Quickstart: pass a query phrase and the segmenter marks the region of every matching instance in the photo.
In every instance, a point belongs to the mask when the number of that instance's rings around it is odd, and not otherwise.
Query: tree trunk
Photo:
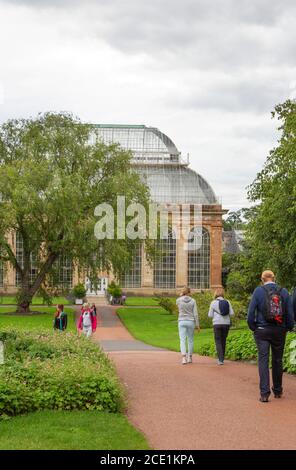
[[[33,295],[32,294],[28,288],[22,287],[20,292],[18,295],[17,313],[22,314],[29,314],[30,312],[30,306],[32,302]]]
[[[24,314],[30,314],[30,307],[33,298],[36,293],[40,287],[50,269],[55,261],[58,257],[58,253],[51,253],[48,257],[44,263],[33,284],[34,285],[29,286],[29,272],[27,267],[27,272],[21,271],[21,279],[22,285],[20,291],[18,295],[17,309],[17,313]]]

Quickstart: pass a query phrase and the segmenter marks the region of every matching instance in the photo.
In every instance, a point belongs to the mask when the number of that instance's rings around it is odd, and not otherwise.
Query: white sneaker
[[[183,356],[182,359],[182,365],[188,364],[187,363],[186,356]]]
[[[187,363],[192,363],[192,357],[193,356],[189,355],[187,357]]]

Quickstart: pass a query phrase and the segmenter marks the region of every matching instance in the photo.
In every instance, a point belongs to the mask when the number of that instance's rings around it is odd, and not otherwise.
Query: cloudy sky
[[[184,155],[190,154],[191,166],[209,181],[226,208],[235,209],[246,205],[246,187],[254,178],[277,139],[277,122],[271,119],[270,113],[275,104],[296,95],[296,66],[295,59],[296,43],[295,26],[296,2],[292,0],[166,0],[0,0],[0,123],[10,118],[34,116],[41,111],[71,111],[85,121],[104,123],[144,124],[157,127],[172,138]]]

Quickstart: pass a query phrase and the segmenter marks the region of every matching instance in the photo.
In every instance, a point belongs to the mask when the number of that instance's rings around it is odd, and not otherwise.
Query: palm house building
[[[202,219],[199,230],[202,234],[202,245],[191,251],[184,249],[184,239],[175,237],[173,230],[169,233],[169,238],[158,241],[158,256],[152,267],[146,260],[144,247],[139,248],[135,254],[132,268],[121,276],[120,284],[128,294],[150,295],[157,293],[176,294],[185,284],[195,290],[214,289],[221,286],[222,256],[222,216],[225,212],[208,182],[199,174],[189,168],[189,162],[184,160],[179,151],[171,139],[156,128],[139,125],[97,125],[99,137],[107,144],[118,142],[123,148],[131,151],[133,156],[133,164],[136,170],[147,184],[150,190],[151,198],[154,202],[165,205],[170,214],[170,207],[177,207],[186,204],[190,209],[197,205],[202,208]],[[191,217],[187,217],[188,233],[195,230]],[[112,276],[107,279],[102,278],[102,287],[106,285]]]
[[[158,256],[151,265],[147,261],[143,244],[137,249],[130,270],[124,273],[118,281],[126,293],[134,295],[177,294],[183,286],[187,285],[194,290],[214,289],[221,286],[222,260],[222,216],[225,212],[210,185],[200,174],[190,169],[188,159],[184,160],[172,140],[156,128],[139,125],[96,125],[99,137],[106,144],[119,143],[121,147],[132,152],[134,167],[149,187],[152,201],[164,205],[170,218],[171,212],[185,204],[189,214],[196,205],[202,208],[199,228],[201,241],[196,248],[189,251],[184,248],[184,239],[175,236],[173,226],[167,238],[156,241]],[[100,273],[95,292],[88,278],[79,279],[77,271],[69,259],[62,257],[58,262],[59,277],[58,282],[61,290],[69,290],[79,281],[85,282],[88,297],[104,295],[108,285],[113,278],[112,273]],[[14,293],[21,283],[13,267],[5,270],[0,262],[0,292]],[[22,264],[22,240],[15,233],[13,243],[18,261]],[[197,229],[190,214],[187,218],[183,217],[181,222],[189,234]],[[32,260],[31,277],[35,276],[34,260]]]

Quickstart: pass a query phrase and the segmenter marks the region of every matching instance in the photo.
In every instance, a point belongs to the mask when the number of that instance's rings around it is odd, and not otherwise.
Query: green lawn
[[[13,296],[0,296],[0,304],[9,305],[15,305],[16,303],[16,298]],[[64,297],[60,296],[62,297],[55,297],[51,300],[53,300],[53,305],[59,304],[68,305],[69,305],[69,301]],[[34,297],[33,300],[33,305],[43,305],[43,299],[40,297]]]
[[[127,297],[126,304],[128,306],[157,306],[158,304],[157,300],[155,298],[151,297]]]
[[[40,310],[45,313],[41,315],[17,316],[5,315],[6,312],[14,312],[16,307],[5,307],[1,306],[0,309],[0,327],[7,327],[25,329],[49,329],[49,330],[53,328],[53,320],[55,309],[55,307],[42,307]],[[74,312],[73,308],[69,307],[65,307],[65,311],[68,315],[68,324],[67,331],[75,331],[76,329],[74,319]]]
[[[118,315],[132,335],[137,339],[154,346],[161,347],[175,351],[180,351],[180,344],[178,332],[178,324],[177,317],[167,314],[162,308],[148,309],[143,308],[139,309],[122,307],[118,309]],[[213,331],[211,327],[210,329],[202,329],[199,334],[196,330],[195,339],[194,351],[198,352],[198,347],[213,339]],[[241,328],[246,329],[246,323],[242,322]],[[231,333],[236,330],[231,330],[230,335]]]
[[[26,416],[15,417],[6,421],[0,422],[0,450],[143,450],[150,449],[143,435],[139,432],[129,423],[124,415],[90,411],[74,411],[70,412],[56,411],[46,411],[33,413]]]

